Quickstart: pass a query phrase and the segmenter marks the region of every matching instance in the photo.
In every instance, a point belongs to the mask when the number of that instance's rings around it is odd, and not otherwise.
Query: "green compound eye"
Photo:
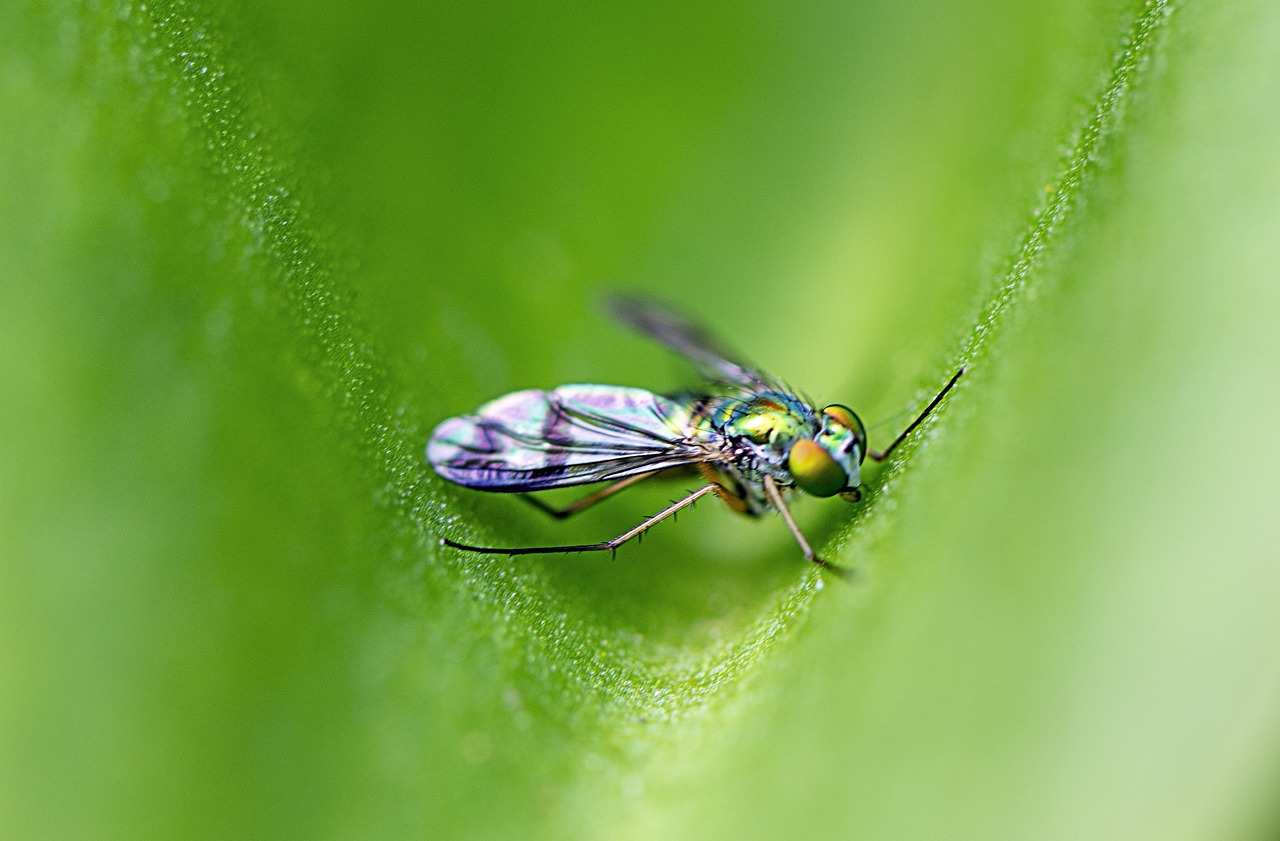
[[[864,442],[866,438],[866,433],[862,422],[855,412],[847,407],[839,404],[832,404],[822,409],[822,414],[839,425],[853,432],[857,441]]]
[[[855,414],[851,410],[844,406],[838,404],[834,404],[826,407],[822,410],[823,414],[829,417],[848,429],[857,430],[860,426]]]
[[[789,470],[797,486],[809,494],[819,497],[830,497],[842,491],[846,486],[848,478],[844,470],[824,448],[811,439],[801,439],[793,446],[788,459]]]

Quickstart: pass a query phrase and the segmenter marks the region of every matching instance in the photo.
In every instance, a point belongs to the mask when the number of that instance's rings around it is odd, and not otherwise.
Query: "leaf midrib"
[[[311,351],[306,363],[357,450],[372,464],[383,505],[430,558],[429,571],[469,603],[478,603],[509,624],[501,644],[554,662],[580,699],[595,698],[603,718],[660,720],[695,715],[744,680],[795,633],[822,587],[822,572],[811,568],[776,598],[736,640],[705,650],[654,651],[643,642],[629,642],[574,615],[574,606],[551,593],[534,569],[507,570],[431,549],[442,524],[455,516],[420,454],[424,433],[411,407],[398,407],[375,346],[350,309],[351,296],[331,256],[314,234],[306,203],[289,185],[290,166],[274,156],[246,102],[241,83],[218,51],[218,40],[190,4],[180,2],[151,8],[148,23],[161,45],[161,55],[207,140],[214,164],[226,180],[228,198],[275,267],[288,319]],[[983,362],[996,335],[1014,310],[1026,308],[1043,256],[1063,234],[1108,140],[1120,130],[1121,111],[1173,7],[1165,0],[1147,3],[1125,31],[1106,83],[1071,142],[1054,181],[1032,213],[1028,228],[1012,251],[1008,267],[976,315],[954,363],[972,368]],[[878,489],[827,548],[832,556],[854,538],[862,525],[883,517],[916,444],[910,442],[878,478]],[[963,387],[951,399],[965,399]]]

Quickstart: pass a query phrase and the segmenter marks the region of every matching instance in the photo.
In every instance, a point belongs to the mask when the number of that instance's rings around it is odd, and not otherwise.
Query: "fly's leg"
[[[817,556],[807,538],[799,527],[789,509],[781,492],[772,476],[765,474],[763,478],[764,489],[771,503],[777,508],[800,547],[806,560],[832,571],[846,578],[850,575],[848,570],[830,563]]]
[[[626,542],[642,534],[656,524],[680,511],[710,493],[723,493],[721,486],[715,483],[711,483],[692,492],[628,531],[608,541],[590,544],[555,546],[504,548],[500,547],[479,547],[460,543],[444,538],[440,539],[442,544],[458,549],[483,554],[498,554],[511,556],[537,554],[572,553],[598,551],[613,551]]]
[[[658,471],[653,471],[626,478],[605,487],[586,496],[563,508],[556,508],[529,494],[519,494],[520,498],[544,513],[556,519],[566,519],[619,492],[647,478],[654,476]]]
[[[866,456],[876,461],[884,461],[918,426],[937,406],[964,373],[964,369],[960,368],[957,372],[914,421],[883,451],[868,451]]]

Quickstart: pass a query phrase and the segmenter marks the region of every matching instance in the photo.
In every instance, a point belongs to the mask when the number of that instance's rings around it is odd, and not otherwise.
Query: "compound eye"
[[[847,407],[838,404],[834,404],[826,407],[822,410],[823,414],[848,429],[857,430],[860,425],[855,414]]]
[[[797,486],[809,494],[819,497],[829,497],[843,491],[849,479],[844,470],[823,447],[813,440],[805,438],[796,442],[788,456],[788,468]]]
[[[854,440],[858,442],[861,448],[865,449],[866,433],[865,427],[860,419],[852,410],[845,406],[837,404],[833,404],[824,408],[822,412],[825,418],[852,432]]]

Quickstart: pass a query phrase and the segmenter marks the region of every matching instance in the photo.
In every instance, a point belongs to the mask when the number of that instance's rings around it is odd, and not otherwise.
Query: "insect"
[[[754,518],[770,510],[780,513],[807,560],[836,570],[816,554],[787,507],[786,496],[798,490],[819,497],[840,496],[851,503],[860,500],[860,467],[865,458],[884,461],[938,405],[964,372],[961,368],[907,428],[884,451],[868,450],[865,425],[849,407],[834,403],[819,409],[770,376],[724,353],[702,328],[662,306],[642,300],[618,298],[609,303],[617,319],[687,358],[706,380],[700,389],[663,396],[640,388],[583,384],[514,392],[482,405],[474,414],[447,419],[434,430],[426,449],[427,460],[443,478],[463,486],[491,492],[516,493],[552,517],[566,518],[650,477],[696,471],[706,483],[614,539],[588,544],[502,548],[474,546],[443,538],[444,545],[475,553],[515,555],[612,551],[705,496],[716,495],[735,511]],[[529,493],[548,489],[607,482],[606,486],[561,509],[550,506]]]

